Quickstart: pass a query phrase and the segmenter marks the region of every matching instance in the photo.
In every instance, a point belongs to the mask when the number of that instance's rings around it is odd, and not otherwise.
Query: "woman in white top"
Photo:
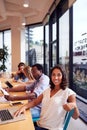
[[[76,93],[67,87],[67,83],[66,76],[63,69],[60,65],[56,65],[58,66],[53,67],[50,74],[50,88],[46,89],[38,98],[31,102],[25,105],[15,112],[15,116],[16,116],[21,113],[30,108],[33,107],[42,102],[42,107],[41,112],[40,119],[37,123],[37,126],[35,126],[35,130],[63,130],[63,123],[65,116],[66,112],[72,110],[70,109],[74,108],[74,111],[73,118],[76,119],[79,117],[79,112],[76,103]]]

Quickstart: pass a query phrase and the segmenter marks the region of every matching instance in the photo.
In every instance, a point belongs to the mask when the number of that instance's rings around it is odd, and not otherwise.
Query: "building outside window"
[[[80,97],[79,98],[83,99],[85,101],[87,98],[87,18],[86,14],[87,10],[86,4],[87,6],[87,0],[82,0],[84,1],[79,0],[74,4],[73,11],[73,32],[74,30],[73,35],[73,77],[75,90]]]
[[[77,94],[77,103],[79,108],[80,114],[81,119],[85,121],[87,125],[87,14],[86,16],[87,8],[87,0],[77,0],[74,5],[73,8],[73,88],[74,90]]]

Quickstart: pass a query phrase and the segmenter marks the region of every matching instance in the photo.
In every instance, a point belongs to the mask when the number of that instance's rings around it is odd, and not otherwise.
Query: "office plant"
[[[9,56],[8,51],[8,47],[4,45],[3,48],[0,48],[0,72],[3,72],[1,71],[5,72],[7,68],[5,64],[8,58],[8,54]]]

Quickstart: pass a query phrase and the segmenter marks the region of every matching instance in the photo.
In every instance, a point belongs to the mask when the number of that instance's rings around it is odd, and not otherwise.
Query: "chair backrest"
[[[67,130],[67,128],[69,124],[71,118],[74,112],[74,109],[70,110],[72,111],[67,112],[66,116],[65,117],[63,130]]]
[[[74,109],[70,110],[72,111],[67,112],[65,117],[63,130],[67,130],[67,128],[69,124],[71,118],[74,112]],[[32,118],[33,122],[35,122],[39,120],[39,117],[35,117],[37,118]]]
[[[39,117],[36,117],[32,118],[33,122],[35,122],[39,120]]]

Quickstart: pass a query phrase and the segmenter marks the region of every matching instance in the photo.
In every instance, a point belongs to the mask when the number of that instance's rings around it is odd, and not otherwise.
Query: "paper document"
[[[9,95],[9,94],[6,90],[2,88],[1,83],[0,84],[0,88],[1,92],[5,95]]]
[[[5,95],[9,95],[9,93],[1,87],[0,88],[1,92]]]
[[[0,103],[8,103],[11,102],[7,100],[7,98],[6,100],[4,96],[0,96]],[[1,81],[0,83],[0,91],[5,95],[9,95],[9,93],[5,90],[2,88]]]
[[[0,96],[0,103],[10,103],[10,101],[8,101],[8,100],[3,97],[5,96]]]

